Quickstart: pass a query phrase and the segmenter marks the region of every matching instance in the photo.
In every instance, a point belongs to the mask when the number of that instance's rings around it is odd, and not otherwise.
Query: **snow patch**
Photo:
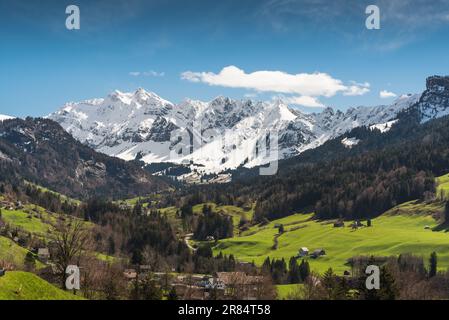
[[[397,123],[398,120],[397,119],[395,120],[389,121],[385,123],[377,124],[370,126],[370,129],[373,130],[377,129],[381,131],[381,133],[384,133],[389,131],[393,125],[393,124]]]
[[[8,120],[13,119],[15,118],[7,115],[0,114],[0,121]]]
[[[359,139],[353,137],[351,138],[345,137],[347,138],[342,139],[341,142],[345,147],[350,149],[351,148],[357,145],[360,141]]]

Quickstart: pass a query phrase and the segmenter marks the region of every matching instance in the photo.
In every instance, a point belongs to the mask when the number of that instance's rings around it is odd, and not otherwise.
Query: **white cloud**
[[[348,96],[360,96],[365,94],[369,92],[370,90],[370,84],[366,82],[364,83],[357,83],[353,81],[351,81],[351,84],[343,94],[343,95]]]
[[[161,77],[165,76],[165,73],[163,72],[158,72],[151,70],[150,71],[146,71],[142,72],[138,71],[129,72],[130,77],[131,76],[136,76],[134,77],[141,76],[148,76],[157,77]]]
[[[385,90],[381,90],[379,94],[380,98],[385,99],[389,98],[393,98],[397,96],[395,93]]]
[[[347,96],[362,95],[369,91],[369,83],[360,84],[352,81],[349,86],[343,84],[342,80],[336,79],[325,73],[309,73],[290,74],[280,71],[256,71],[251,73],[247,73],[243,70],[235,66],[227,66],[221,70],[218,74],[211,72],[197,72],[187,71],[181,74],[182,79],[197,83],[201,82],[213,86],[218,86],[234,88],[241,88],[254,90],[258,92],[269,92],[295,95],[291,100],[307,103],[314,106],[322,105],[318,102],[317,97],[331,97],[340,92]]]
[[[320,102],[316,99],[316,98],[308,96],[292,96],[290,97],[282,97],[282,100],[287,103],[297,105],[308,107],[315,107],[322,108],[325,106]]]

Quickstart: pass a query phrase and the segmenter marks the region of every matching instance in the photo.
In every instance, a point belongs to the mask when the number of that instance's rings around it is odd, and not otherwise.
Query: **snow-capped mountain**
[[[344,112],[327,108],[320,113],[306,114],[290,108],[280,100],[269,102],[258,102],[250,100],[234,100],[224,97],[219,97],[209,102],[205,102],[188,99],[179,104],[174,104],[153,93],[139,89],[131,93],[116,91],[104,98],[66,104],[58,111],[49,116],[80,141],[100,152],[127,160],[139,159],[147,163],[166,162],[194,164],[195,168],[202,173],[216,173],[226,169],[233,169],[242,165],[250,167],[267,163],[278,158],[287,158],[298,154],[308,149],[317,147],[326,141],[359,126],[377,126],[385,129],[396,117],[397,113],[416,103],[420,95],[404,95],[390,105],[352,108]]]
[[[12,119],[13,119],[15,118],[7,115],[0,114],[0,121]]]

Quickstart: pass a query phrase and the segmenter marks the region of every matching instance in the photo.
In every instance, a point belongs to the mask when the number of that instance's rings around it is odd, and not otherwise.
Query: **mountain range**
[[[30,158],[30,153],[37,155],[36,148],[54,148],[53,152],[60,155],[61,141],[70,141],[69,145],[75,149],[77,154],[91,154],[87,157],[75,157],[68,176],[73,178],[71,192],[79,196],[86,184],[82,178],[90,172],[98,178],[106,177],[105,161],[123,166],[130,166],[131,174],[127,173],[115,178],[122,179],[129,174],[131,181],[122,183],[138,186],[140,180],[152,180],[151,176],[141,170],[142,164],[167,163],[183,164],[191,170],[181,172],[185,175],[196,173],[204,175],[231,171],[238,168],[254,168],[275,159],[290,159],[335,138],[345,149],[353,149],[361,139],[347,135],[352,129],[364,127],[385,133],[396,123],[400,114],[408,110],[414,110],[421,123],[447,115],[449,111],[449,77],[432,76],[427,79],[425,91],[421,94],[403,95],[390,105],[351,108],[344,112],[327,108],[319,113],[306,114],[288,106],[280,100],[269,102],[246,100],[234,100],[224,97],[219,97],[209,102],[204,102],[188,99],[179,104],[174,104],[150,92],[140,89],[130,93],[115,92],[102,99],[94,99],[76,103],[68,103],[45,119],[14,119],[8,116],[0,116],[2,147],[0,155],[4,162],[23,164]],[[35,178],[38,168],[34,165],[44,159],[29,164],[27,178]],[[106,188],[108,178],[94,183],[91,187],[102,185]],[[278,144],[271,144],[270,136],[276,136]],[[55,169],[48,177],[58,177]],[[114,162],[114,157],[129,161]],[[140,165],[132,164],[132,160],[139,160]],[[265,147],[271,151],[264,153]],[[80,175],[79,170],[85,173]]]
[[[266,102],[247,100],[235,100],[225,97],[218,97],[208,102],[187,99],[179,104],[174,104],[153,93],[140,88],[134,92],[128,93],[116,91],[103,98],[65,104],[61,109],[47,116],[57,122],[76,139],[100,152],[126,160],[140,160],[146,163],[168,162],[188,165],[196,171],[204,174],[215,173],[243,166],[249,168],[265,164],[273,160],[289,158],[316,147],[357,127],[366,126],[383,131],[388,130],[397,118],[397,114],[418,102],[421,96],[409,94],[400,97],[390,105],[351,108],[344,112],[329,107],[318,113],[307,114],[290,107],[281,100]],[[276,138],[277,146],[269,143],[272,136]],[[347,140],[342,142],[350,146],[357,141]],[[264,152],[268,149],[273,152]]]

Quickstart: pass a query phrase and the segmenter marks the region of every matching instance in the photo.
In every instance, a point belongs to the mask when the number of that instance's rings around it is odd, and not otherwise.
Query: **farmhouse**
[[[178,283],[173,284],[174,289],[175,288],[177,295],[183,299],[188,300],[203,300],[207,298],[207,293],[205,289],[198,286],[184,284]]]
[[[132,280],[137,278],[137,273],[135,269],[126,269],[123,273],[124,277],[128,280]]]
[[[265,277],[248,275],[244,272],[217,272],[215,282],[220,285],[216,288],[221,290],[224,289],[224,295],[230,297],[235,297],[235,294],[239,293],[239,299],[245,299],[252,300],[256,298],[259,285],[263,283]]]
[[[15,205],[16,205],[16,209],[18,210],[23,209],[23,205],[21,201],[17,201]]]
[[[140,265],[139,268],[139,273],[149,273],[151,270],[152,269],[150,265]]]
[[[45,263],[50,259],[50,255],[49,250],[48,248],[39,248],[38,251],[37,256],[38,254],[38,258],[41,262]]]
[[[320,248],[321,249],[318,249],[314,250],[312,254],[311,255],[312,258],[318,258],[320,256],[325,255],[325,250]]]
[[[344,227],[345,226],[343,221],[340,220],[340,221],[335,222],[333,225],[333,227],[337,228],[342,227]]]
[[[354,221],[350,226],[351,228],[356,229],[360,227],[364,227],[364,225],[358,220]]]
[[[198,285],[206,289],[211,289],[224,290],[225,288],[225,287],[224,283],[220,282],[221,281],[217,278],[206,278],[201,281],[200,281]]]
[[[299,251],[298,255],[301,257],[307,256],[309,253],[309,249],[307,247],[303,247],[299,249]]]

